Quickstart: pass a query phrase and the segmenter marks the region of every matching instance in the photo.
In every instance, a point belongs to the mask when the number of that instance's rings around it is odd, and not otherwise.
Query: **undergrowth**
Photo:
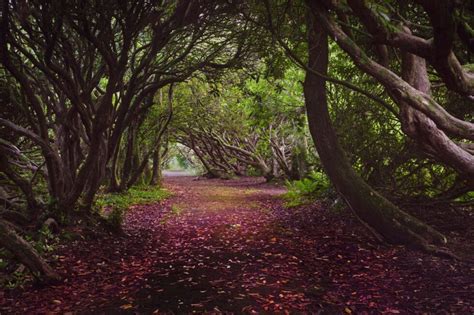
[[[156,186],[141,185],[132,187],[128,191],[120,193],[111,193],[99,195],[96,200],[95,205],[100,214],[106,218],[106,221],[113,230],[120,230],[123,220],[124,215],[130,206],[134,205],[154,203],[165,199],[170,196],[170,192],[160,187]]]
[[[120,231],[124,215],[130,206],[140,204],[146,204],[161,201],[170,196],[170,192],[162,188],[155,186],[136,186],[123,193],[98,194],[95,204],[95,209],[105,220],[112,230]],[[11,289],[22,286],[26,280],[33,277],[26,267],[21,264],[17,263],[14,256],[3,248],[0,248],[0,288],[6,288]],[[72,240],[76,237],[72,232],[64,231],[59,235],[52,232],[47,226],[43,226],[37,233],[23,235],[24,239],[29,242],[40,255],[44,255],[53,252],[60,239]],[[179,208],[174,210],[178,212]],[[53,260],[55,255],[52,255]]]
[[[313,171],[307,177],[300,180],[290,181],[287,180],[285,184],[288,190],[283,196],[283,198],[287,207],[294,207],[309,204],[319,199],[330,199],[334,197],[334,191],[328,178],[325,173],[317,171]]]
[[[15,256],[3,248],[0,248],[0,288],[13,289],[22,286],[27,279],[31,279],[33,275],[31,273],[26,267],[15,259]],[[52,232],[47,226],[43,226],[38,233],[32,234],[27,234],[23,236],[25,240],[31,244],[38,254],[42,255],[53,252],[58,242],[60,237]]]

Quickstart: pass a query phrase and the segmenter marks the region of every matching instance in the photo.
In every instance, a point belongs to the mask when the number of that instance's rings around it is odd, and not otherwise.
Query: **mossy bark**
[[[336,189],[356,215],[378,236],[390,243],[413,245],[425,247],[435,244],[443,244],[447,241],[443,235],[424,223],[401,210],[395,205],[373,189],[354,171],[351,165],[339,143],[328,112],[325,79],[310,72],[307,72],[304,84],[304,92],[310,130],[324,168]],[[310,18],[308,24],[309,35],[308,37],[309,67],[319,73],[326,74],[328,66],[328,46],[327,33]]]

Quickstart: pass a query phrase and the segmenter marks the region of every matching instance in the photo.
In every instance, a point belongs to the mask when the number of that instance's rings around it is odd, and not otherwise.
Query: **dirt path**
[[[125,236],[106,235],[76,240],[61,247],[58,252],[56,267],[67,277],[63,284],[45,288],[28,288],[3,293],[0,297],[0,313],[82,313],[125,314],[229,312],[240,313],[308,312],[329,314],[340,313],[383,313],[387,314],[437,312],[473,313],[474,309],[473,297],[474,287],[472,264],[450,261],[395,247],[382,247],[374,243],[349,213],[333,213],[318,205],[287,210],[278,196],[283,190],[249,178],[229,181],[213,180],[195,180],[189,177],[167,177],[165,186],[174,193],[173,197],[159,204],[132,207],[124,223]]]

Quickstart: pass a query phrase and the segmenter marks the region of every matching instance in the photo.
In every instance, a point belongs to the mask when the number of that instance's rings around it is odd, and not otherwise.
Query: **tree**
[[[463,67],[455,52],[455,32],[457,24],[461,29],[464,24],[454,18],[454,12],[464,9],[462,5],[456,6],[453,0],[439,4],[428,1],[416,1],[407,7],[401,5],[398,12],[400,16],[414,14],[427,15],[433,39],[432,43],[420,36],[413,35],[409,25],[396,25],[395,18],[388,17],[383,21],[382,12],[388,8],[383,6],[377,11],[369,7],[364,0],[347,1],[351,10],[343,13],[356,17],[374,39],[377,49],[378,62],[373,60],[357,42],[357,37],[348,35],[325,9],[341,13],[342,9],[337,4],[328,2],[326,8],[312,4],[312,10],[324,28],[360,69],[370,75],[385,87],[393,101],[400,108],[400,119],[403,130],[407,135],[416,141],[422,150],[456,170],[469,187],[474,187],[474,158],[470,141],[474,140],[474,126],[470,121],[468,112],[464,115],[466,120],[453,116],[439,103],[431,92],[431,83],[428,73],[427,63],[435,69],[437,75],[445,84],[448,89],[468,99],[474,94],[474,76],[467,67]],[[390,69],[390,55],[387,51],[387,46],[396,48],[401,57],[401,76]],[[446,105],[447,108],[452,107],[451,103]]]
[[[445,237],[438,232],[401,210],[396,206],[370,187],[352,168],[337,140],[336,134],[332,125],[327,106],[325,79],[311,72],[307,72],[304,87],[306,104],[310,129],[324,168],[334,186],[357,216],[380,238],[393,243],[414,245],[422,247],[428,250],[433,250],[432,244],[438,245],[446,242]],[[328,59],[328,37],[326,32],[316,23],[320,20],[310,18],[308,24],[308,67],[323,75],[327,75]]]
[[[92,1],[87,5],[77,2],[54,2],[47,4],[32,2],[22,6],[11,7],[8,2],[3,3],[1,63],[18,82],[26,99],[17,104],[28,118],[28,129],[5,119],[0,120],[2,125],[29,139],[41,148],[46,163],[49,193],[59,209],[70,212],[78,199],[82,197],[87,208],[90,204],[105,174],[106,165],[120,143],[124,132],[153,102],[146,102],[159,89],[173,82],[184,80],[197,69],[210,69],[226,67],[243,56],[245,43],[241,36],[246,33],[246,27],[225,29],[225,22],[231,23],[225,14],[230,8],[209,3],[190,1],[179,1],[176,5],[170,4],[159,6],[146,1],[98,3]],[[216,23],[220,33],[216,34]],[[55,139],[49,138],[52,132]]]
[[[334,84],[341,85],[366,96],[380,104],[397,117],[402,116],[383,98],[346,81],[346,76],[341,79],[329,76],[327,72],[327,45],[324,33],[335,37],[335,43],[348,53],[355,65],[371,76],[380,84],[385,87],[385,91],[399,108],[403,108],[402,102],[422,112],[423,105],[416,104],[415,98],[427,104],[433,104],[434,98],[417,90],[390,71],[383,70],[383,66],[371,60],[372,46],[367,44],[366,33],[354,27],[348,15],[349,9],[338,2],[325,1],[321,3],[311,2],[306,3],[310,9],[309,13],[317,20],[316,25],[321,25],[323,30],[316,30],[319,43],[314,39],[314,34],[310,36],[307,49],[309,56],[308,65],[304,61],[304,56],[301,52],[302,42],[299,37],[302,27],[289,29],[288,25],[301,25],[305,5],[298,2],[293,3],[283,2],[272,3],[264,1],[263,17],[248,15],[253,22],[266,28],[294,62],[306,70],[305,95],[311,131],[324,167],[338,191],[360,218],[376,233],[391,242],[414,244],[429,250],[436,250],[429,244],[443,244],[446,240],[442,235],[402,211],[366,184],[352,168],[343,150],[338,143],[328,110],[324,82],[328,81]],[[439,130],[450,131],[452,135],[470,140],[470,132],[462,132],[470,129],[472,124],[450,115],[436,103],[423,113],[437,124],[437,129],[433,129],[433,124],[421,124],[425,129],[417,141],[420,147],[430,154],[426,147],[430,145],[436,148],[436,154],[432,149],[430,156],[434,154],[442,155],[441,161],[457,171],[464,186],[472,187],[470,172],[472,165],[469,154],[469,143],[452,140],[447,141],[446,137],[440,134]],[[399,62],[396,55],[385,65],[410,69],[411,73],[424,73],[422,68],[411,69],[406,62]],[[386,61],[381,54],[385,48],[375,45],[378,56],[382,61]],[[447,147],[456,142],[459,149],[463,147],[465,152]],[[365,45],[363,50],[353,42],[362,37],[360,41]],[[464,106],[464,115],[468,118],[468,112]],[[372,32],[374,38],[381,30]],[[309,32],[313,32],[313,28],[305,28]],[[319,49],[324,55],[316,55]],[[404,127],[403,116],[399,119]],[[391,25],[388,29],[392,30],[395,26]]]
[[[166,102],[163,99],[163,89],[160,90],[158,99],[150,96],[146,101],[154,103],[139,113],[126,130],[124,136],[128,141],[124,144],[116,147],[109,170],[110,174],[109,187],[109,191],[114,192],[124,191],[134,185],[144,174],[145,170],[149,167],[150,159],[153,158],[153,168],[150,182],[156,185],[158,183],[160,159],[167,152],[162,152],[162,147],[166,147],[164,139],[173,115],[173,84],[168,87],[168,98]]]

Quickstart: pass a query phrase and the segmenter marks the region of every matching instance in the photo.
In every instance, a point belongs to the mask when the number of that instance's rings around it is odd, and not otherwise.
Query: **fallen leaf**
[[[123,304],[125,305],[121,305],[120,308],[124,310],[126,310],[134,307],[133,306],[132,304]]]

